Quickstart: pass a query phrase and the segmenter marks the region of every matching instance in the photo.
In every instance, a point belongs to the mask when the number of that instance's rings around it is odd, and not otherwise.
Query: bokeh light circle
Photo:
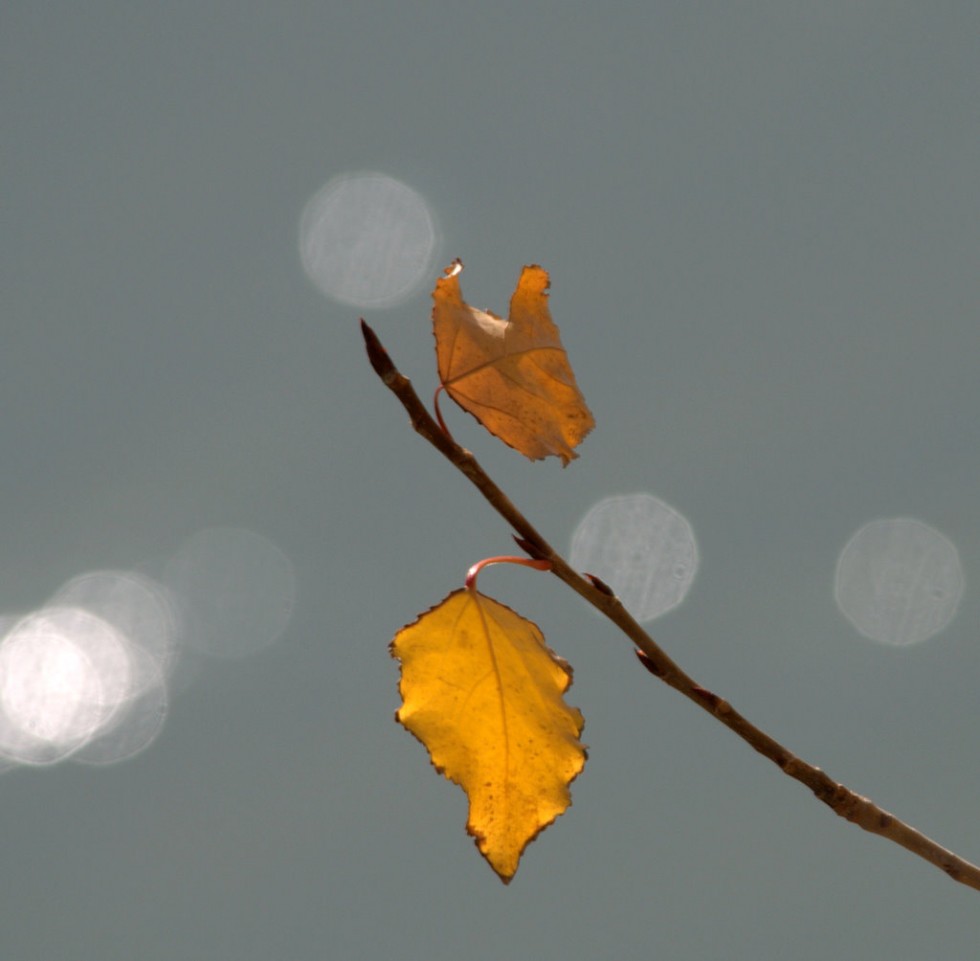
[[[141,680],[140,687],[125,701],[119,705],[119,709],[111,724],[98,731],[71,755],[72,762],[102,766],[118,763],[131,758],[147,749],[160,733],[169,711],[169,694],[166,682],[155,659],[143,649],[134,646],[130,651],[135,673]]]
[[[958,552],[952,542],[937,530],[913,518],[894,518],[873,521],[861,527],[849,540],[839,556],[835,575],[834,596],[839,609],[862,635],[888,645],[907,646],[922,642],[943,630],[954,617],[963,592],[964,580]]]
[[[275,544],[256,532],[238,528],[207,528],[188,538],[166,564],[164,580],[180,608],[184,643],[196,651],[214,656],[235,657],[253,654],[273,644],[284,632],[292,613],[296,593],[294,569],[291,561]]]
[[[27,764],[49,764],[71,754],[108,725],[129,694],[131,674],[127,641],[112,625],[79,607],[44,608],[21,619],[7,633],[0,647],[0,754]]]
[[[571,542],[570,561],[575,568],[597,575],[612,588],[633,616],[640,621],[652,620],[681,604],[692,585],[698,569],[698,550],[693,530],[686,518],[661,500],[646,492],[608,497],[595,504],[577,525]]]
[[[133,694],[157,683],[160,676],[169,675],[177,656],[177,640],[174,605],[168,591],[159,582],[133,571],[100,570],[87,572],[71,579],[58,590],[50,602],[51,606],[75,606],[95,614],[112,625],[135,646],[147,654],[149,658],[142,663],[149,675],[144,679],[137,675],[133,680]]]
[[[412,294],[431,270],[436,247],[437,233],[433,216],[425,200],[415,191],[403,183],[384,174],[363,172],[334,177],[308,201],[301,214],[299,232],[300,254],[305,271],[314,284],[327,296],[359,308],[386,308],[396,305]]]
[[[192,535],[165,564],[164,582],[135,571],[107,570],[85,572],[64,583],[44,606],[23,616],[0,614],[0,774],[21,765],[50,765],[66,759],[90,765],[107,765],[126,760],[145,750],[160,733],[169,711],[172,691],[202,660],[203,655],[240,656],[255,653],[280,638],[290,618],[295,598],[295,578],[292,563],[274,544],[254,532],[233,528],[209,528]]]

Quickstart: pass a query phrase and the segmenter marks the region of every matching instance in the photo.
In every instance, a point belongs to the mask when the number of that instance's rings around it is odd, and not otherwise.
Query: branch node
[[[480,491],[489,504],[521,535],[514,539],[532,558],[505,558],[512,561],[541,569],[551,566],[557,576],[614,622],[638,646],[634,653],[644,668],[699,704],[756,750],[777,764],[784,772],[806,786],[838,814],[870,832],[880,834],[943,870],[951,879],[980,891],[980,869],[875,805],[871,800],[857,795],[827,776],[824,772],[797,757],[734,710],[729,703],[708,690],[695,684],[655,642],[619,603],[605,604],[590,589],[614,597],[612,590],[594,575],[578,576],[549,545],[480,466],[472,454],[459,446],[425,408],[408,380],[397,369],[372,329],[361,319],[361,327],[369,359],[375,372],[405,407],[414,429],[454,464]],[[483,564],[504,558],[493,558]]]
[[[533,560],[550,560],[539,547],[529,540],[514,534],[512,537],[516,544],[530,556]]]
[[[615,593],[612,588],[597,576],[587,572],[584,572],[584,576],[588,579],[597,590],[611,597],[616,597]]]
[[[635,649],[634,652],[638,659],[645,669],[655,676],[663,678],[664,674],[659,665],[645,653],[639,649]]]
[[[712,713],[719,717],[726,714],[730,714],[732,710],[731,705],[725,700],[713,692],[698,685],[692,686],[692,693],[708,706]]]

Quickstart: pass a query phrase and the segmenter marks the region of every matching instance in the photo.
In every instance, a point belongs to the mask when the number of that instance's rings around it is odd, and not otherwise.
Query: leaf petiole
[[[608,618],[642,651],[641,663],[656,676],[703,709],[785,773],[805,786],[835,813],[866,831],[886,838],[945,872],[953,880],[980,891],[980,866],[968,862],[862,796],[829,777],[823,770],[804,761],[757,727],[725,701],[699,685],[674,662],[611,593],[610,589],[593,575],[580,576],[552,548],[469,453],[450,440],[423,405],[406,377],[399,372],[371,328],[362,321],[362,330],[370,363],[382,382],[392,391],[409,414],[411,425],[475,485],[486,500],[515,530],[519,546],[550,556],[552,561],[505,557],[490,558],[476,564],[467,575],[466,587],[475,592],[475,579],[482,565],[504,561],[546,570],[550,564],[556,576]]]
[[[439,395],[445,388],[444,384],[440,382],[435,391],[433,397],[433,405],[436,419],[441,429],[448,439],[455,443],[455,441],[442,416],[439,404]]]
[[[542,571],[546,571],[552,568],[551,560],[541,559],[535,559],[517,556],[494,556],[477,562],[469,568],[464,583],[466,588],[472,591],[476,591],[476,583],[479,572],[486,566],[499,563],[511,563],[533,568]]]

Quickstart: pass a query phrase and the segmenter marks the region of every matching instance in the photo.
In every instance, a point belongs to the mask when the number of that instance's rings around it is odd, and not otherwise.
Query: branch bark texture
[[[393,392],[408,413],[413,429],[430,443],[473,483],[486,500],[512,527],[519,545],[533,558],[550,562],[551,572],[613,622],[635,646],[638,658],[647,670],[713,716],[789,776],[800,782],[837,814],[867,831],[888,839],[936,866],[956,881],[980,891],[980,868],[950,851],[866,798],[837,782],[819,768],[807,763],[745,718],[724,699],[696,683],[660,647],[600,579],[578,574],[552,547],[485,472],[470,452],[460,446],[442,429],[418,397],[408,378],[400,373],[372,329],[362,319],[361,326],[370,363],[384,384]]]

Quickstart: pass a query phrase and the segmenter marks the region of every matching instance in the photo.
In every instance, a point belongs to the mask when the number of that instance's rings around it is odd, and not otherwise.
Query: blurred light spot
[[[131,571],[95,571],[73,578],[56,593],[50,604],[83,608],[113,626],[126,641],[129,664],[129,689],[112,721],[72,754],[72,760],[85,763],[106,765],[128,759],[148,747],[159,733],[168,712],[169,698],[166,682],[177,661],[177,640],[174,610],[169,594],[163,586],[149,578]]]
[[[203,660],[203,654],[246,655],[268,646],[282,634],[290,617],[295,595],[293,568],[286,556],[265,538],[246,530],[215,528],[195,533],[166,564],[167,585],[133,571],[96,571],[83,574],[64,584],[44,607],[25,616],[0,615],[0,773],[19,765],[48,765],[67,758],[91,765],[107,765],[133,757],[154,742],[167,717],[174,681],[188,676],[187,663]]]
[[[861,634],[886,644],[905,646],[921,642],[943,630],[953,618],[962,595],[964,581],[958,553],[952,542],[936,530],[915,519],[899,518],[870,522],[859,529],[846,544],[838,560],[835,579],[835,599],[840,610]]]
[[[436,231],[432,215],[423,197],[400,181],[378,173],[356,173],[333,178],[306,203],[300,218],[299,243],[303,266],[309,277],[323,293],[342,302],[365,308],[391,307],[410,296],[431,269],[436,243]]]
[[[641,622],[654,619],[680,604],[690,589],[698,569],[698,551],[693,531],[686,518],[649,493],[606,497],[592,507],[579,523],[573,535],[570,556],[572,567],[597,575],[610,586],[633,616]]]
[[[130,759],[147,748],[160,733],[168,713],[169,695],[166,683],[155,660],[145,650],[134,646],[130,652],[137,674],[141,680],[141,688],[121,704],[113,722],[97,732],[71,756],[72,761],[95,765],[107,765]]]
[[[134,678],[133,689],[136,693],[156,684],[161,676],[167,676],[173,668],[177,652],[175,614],[169,593],[162,585],[145,576],[129,571],[94,571],[77,576],[65,584],[52,598],[51,605],[82,607],[111,624],[127,639],[149,656],[143,660],[150,679]]]
[[[199,532],[187,540],[167,564],[163,578],[181,609],[183,642],[210,655],[241,656],[254,653],[274,643],[283,633],[291,615],[295,597],[295,579],[292,564],[283,552],[263,536],[248,530],[231,528],[210,528]]]
[[[175,636],[172,610],[164,588],[149,579],[130,572],[104,571],[80,575],[64,585],[44,608],[6,625],[0,651],[0,754],[8,763],[49,764],[67,757],[88,763],[109,764],[132,756],[149,745],[162,726],[169,700],[163,671],[173,668]]]
[[[10,722],[7,717],[0,700],[0,775],[17,766],[18,762],[5,750],[5,745],[15,739]],[[8,614],[2,614],[0,618],[0,655],[3,650],[3,642],[12,626],[17,623],[18,617]]]
[[[130,668],[125,639],[108,623],[80,608],[47,608],[24,617],[11,628],[0,646],[0,753],[26,764],[48,764],[69,755],[106,726],[129,694]]]

